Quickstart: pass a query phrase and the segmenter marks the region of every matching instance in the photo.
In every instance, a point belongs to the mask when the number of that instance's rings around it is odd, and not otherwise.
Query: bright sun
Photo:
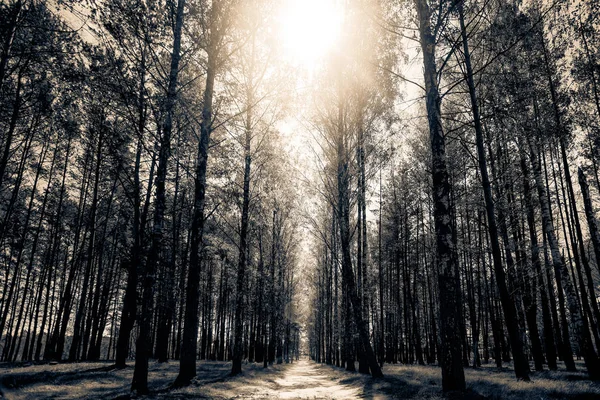
[[[343,17],[343,12],[338,0],[285,0],[279,16],[279,20],[282,43],[286,55],[293,63],[308,69],[313,70],[327,53],[335,46],[339,38]]]

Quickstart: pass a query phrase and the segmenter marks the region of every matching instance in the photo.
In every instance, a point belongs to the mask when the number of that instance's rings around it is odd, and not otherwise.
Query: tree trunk
[[[594,250],[597,268],[600,270],[600,234],[598,230],[597,222],[593,208],[587,181],[582,169],[578,167],[578,178],[584,202],[584,205],[588,227]]]
[[[23,6],[23,0],[17,0],[14,5],[10,13],[9,23],[6,29],[3,43],[2,44],[2,51],[0,54],[0,92],[2,92],[7,69],[8,62],[16,31],[18,26],[19,18],[21,17]]]
[[[441,348],[440,361],[442,372],[442,384],[444,392],[465,390],[465,379],[462,361],[461,334],[460,328],[461,320],[461,303],[460,284],[458,280],[458,263],[450,198],[450,185],[446,162],[445,143],[441,117],[441,100],[438,87],[435,50],[436,39],[431,29],[431,11],[426,0],[414,0],[418,15],[421,47],[423,52],[424,74],[426,93],[426,103],[431,141],[434,215],[436,242],[436,251],[439,274]]]
[[[540,294],[545,348],[546,352],[546,358],[549,369],[553,370],[557,369],[554,333],[548,300],[548,295],[545,288],[544,275],[541,265],[541,260],[539,254],[539,246],[535,222],[535,214],[531,198],[530,175],[527,161],[524,154],[524,145],[523,141],[519,139],[520,164],[523,177],[524,198],[531,245],[531,260],[537,279],[537,284]]]
[[[170,73],[164,112],[165,116],[162,127],[162,136],[160,140],[160,149],[156,179],[155,204],[152,233],[152,241],[145,267],[142,274],[143,289],[142,298],[142,312],[139,324],[139,334],[136,344],[136,358],[133,378],[130,391],[143,395],[148,393],[148,361],[152,348],[152,322],[154,311],[154,290],[157,269],[160,263],[163,234],[164,217],[166,206],[166,182],[168,162],[170,155],[170,145],[175,105],[176,100],[179,69],[181,40],[183,23],[185,0],[178,0],[175,20],[173,48],[171,56]]]
[[[87,299],[94,258],[94,251],[96,240],[96,222],[98,201],[99,193],[98,194],[102,159],[103,137],[105,133],[103,124],[106,122],[102,111],[98,124],[98,128],[99,132],[93,132],[99,135],[96,152],[96,162],[94,176],[94,182],[88,227],[89,234],[86,258],[86,264],[84,272],[83,283],[81,289],[82,290],[76,315],[74,326],[74,332],[69,353],[69,361],[76,361],[79,357],[79,349],[83,336],[83,322],[87,303]]]
[[[340,103],[338,120],[339,128],[337,142],[337,176],[338,196],[337,211],[340,234],[340,238],[342,254],[342,276],[345,288],[351,304],[353,316],[357,327],[361,343],[372,377],[382,377],[383,375],[372,348],[370,341],[367,323],[363,318],[363,312],[361,299],[358,294],[356,286],[350,251],[350,229],[349,225],[350,211],[348,162],[347,145],[344,138],[345,134],[343,127],[343,110]]]
[[[182,342],[179,374],[174,385],[179,386],[188,384],[196,374],[196,360],[198,325],[199,288],[201,256],[200,255],[204,224],[204,216],[206,185],[206,178],[209,144],[213,121],[212,106],[215,78],[217,66],[219,34],[215,31],[211,31],[208,48],[208,63],[206,73],[206,83],[204,91],[202,117],[196,167],[193,216],[192,221],[190,245],[190,257],[186,293],[186,303],[184,328]],[[217,9],[221,5],[213,4],[210,15],[210,24],[216,24],[218,13]]]
[[[19,73],[17,80],[16,93],[8,129],[5,135],[4,143],[4,147],[0,161],[0,188],[2,188],[3,179],[9,159],[9,157],[13,139],[21,109],[21,105],[22,99],[21,95],[22,75],[23,67]],[[0,79],[0,89],[2,82]]]
[[[141,158],[143,146],[143,139],[146,125],[145,94],[146,53],[144,48],[141,57],[140,69],[141,73],[138,101],[138,137],[134,169],[133,198],[133,211],[132,232],[133,242],[129,259],[126,264],[127,270],[127,278],[119,327],[119,333],[116,345],[116,355],[115,366],[118,368],[125,368],[128,356],[131,331],[135,322],[137,310],[137,299],[138,271],[141,261],[143,228],[141,224],[141,191],[140,176]]]
[[[249,85],[246,115],[245,137],[244,152],[245,156],[243,186],[243,194],[240,237],[237,277],[236,306],[235,315],[234,338],[234,348],[231,374],[236,375],[242,372],[242,368],[243,344],[242,339],[243,327],[244,291],[246,267],[247,243],[250,195],[251,153],[251,140],[253,123],[251,110],[252,100],[252,80]],[[252,75],[252,66],[250,72]]]
[[[541,175],[541,170],[539,158],[535,145],[528,138],[529,142],[530,156],[533,167],[536,184],[541,205],[543,226],[551,251],[553,265],[557,276],[560,280],[564,289],[571,318],[573,328],[590,377],[595,380],[600,379],[600,363],[592,344],[589,329],[587,322],[583,317],[579,306],[576,293],[563,258],[560,252],[557,239],[554,232],[553,224],[550,218],[550,209]]]
[[[495,213],[495,207],[488,174],[482,127],[479,113],[479,109],[470,57],[467,34],[464,19],[462,1],[459,5],[459,17],[462,38],[467,79],[475,128],[479,168],[481,176],[487,215],[490,240],[492,249],[493,263],[497,283],[514,360],[515,375],[518,379],[529,380],[529,364],[525,356],[517,321],[517,311],[506,284],[506,277],[502,263],[501,251]]]
[[[379,362],[382,367],[385,360],[385,334],[384,311],[384,279],[382,245],[382,217],[383,219],[382,210],[383,206],[382,197],[382,185],[381,170],[380,168],[379,187],[379,209],[378,232],[378,255],[379,301],[379,320],[380,325],[379,329],[380,333],[379,338]]]

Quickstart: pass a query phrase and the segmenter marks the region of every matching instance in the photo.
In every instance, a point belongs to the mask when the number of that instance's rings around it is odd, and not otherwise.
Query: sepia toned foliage
[[[443,393],[470,391],[465,367],[509,366],[516,380],[529,381],[546,370],[585,371],[589,380],[600,380],[600,235],[598,231],[600,130],[600,5],[590,0],[367,0],[320,2],[220,0],[141,0],[67,1],[11,0],[0,3],[0,360],[13,367],[14,363],[110,360],[119,375],[132,363],[131,395],[151,394],[154,364],[177,360],[177,372],[167,390],[185,388],[200,378],[198,359],[229,363],[232,377],[253,368],[292,363],[307,354],[312,360],[383,379],[390,364],[439,365]],[[302,375],[313,367],[297,367]]]

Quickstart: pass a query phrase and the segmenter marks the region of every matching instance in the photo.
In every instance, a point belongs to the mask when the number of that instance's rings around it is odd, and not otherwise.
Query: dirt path
[[[274,380],[280,390],[276,390],[277,397],[281,399],[356,399],[362,398],[362,390],[359,386],[344,383],[332,376],[330,368],[324,368],[313,362],[306,360],[301,360],[292,364],[286,369],[282,378]]]
[[[350,400],[359,399],[380,400],[386,397],[373,395],[378,384],[371,382],[370,377],[356,373],[350,374],[342,370],[310,361],[304,359],[288,364],[271,365],[267,370],[256,364],[245,365],[243,374],[236,377],[229,377],[221,381],[182,389],[181,391],[168,393],[172,398],[187,397],[193,397],[201,394],[203,399],[222,400],[228,399],[245,400],[272,399],[307,399]]]

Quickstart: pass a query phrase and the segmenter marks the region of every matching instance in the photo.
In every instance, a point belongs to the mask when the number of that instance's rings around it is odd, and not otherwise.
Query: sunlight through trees
[[[328,395],[326,388],[357,397],[392,392],[405,379],[421,374],[402,389],[405,397],[484,394],[482,370],[502,381],[502,396],[517,398],[526,390],[511,382],[531,382],[534,392],[581,371],[573,394],[562,386],[557,397],[593,393],[600,378],[600,236],[597,219],[600,191],[600,6],[593,0],[10,0],[0,3],[0,368],[8,371],[0,386],[33,386],[65,367],[56,363],[109,361],[102,371],[121,385],[107,396],[190,393],[228,372],[232,381],[256,385],[256,376],[277,376],[256,391],[268,396]],[[343,383],[343,369],[362,383],[363,389]],[[13,369],[34,364],[38,379]]]

